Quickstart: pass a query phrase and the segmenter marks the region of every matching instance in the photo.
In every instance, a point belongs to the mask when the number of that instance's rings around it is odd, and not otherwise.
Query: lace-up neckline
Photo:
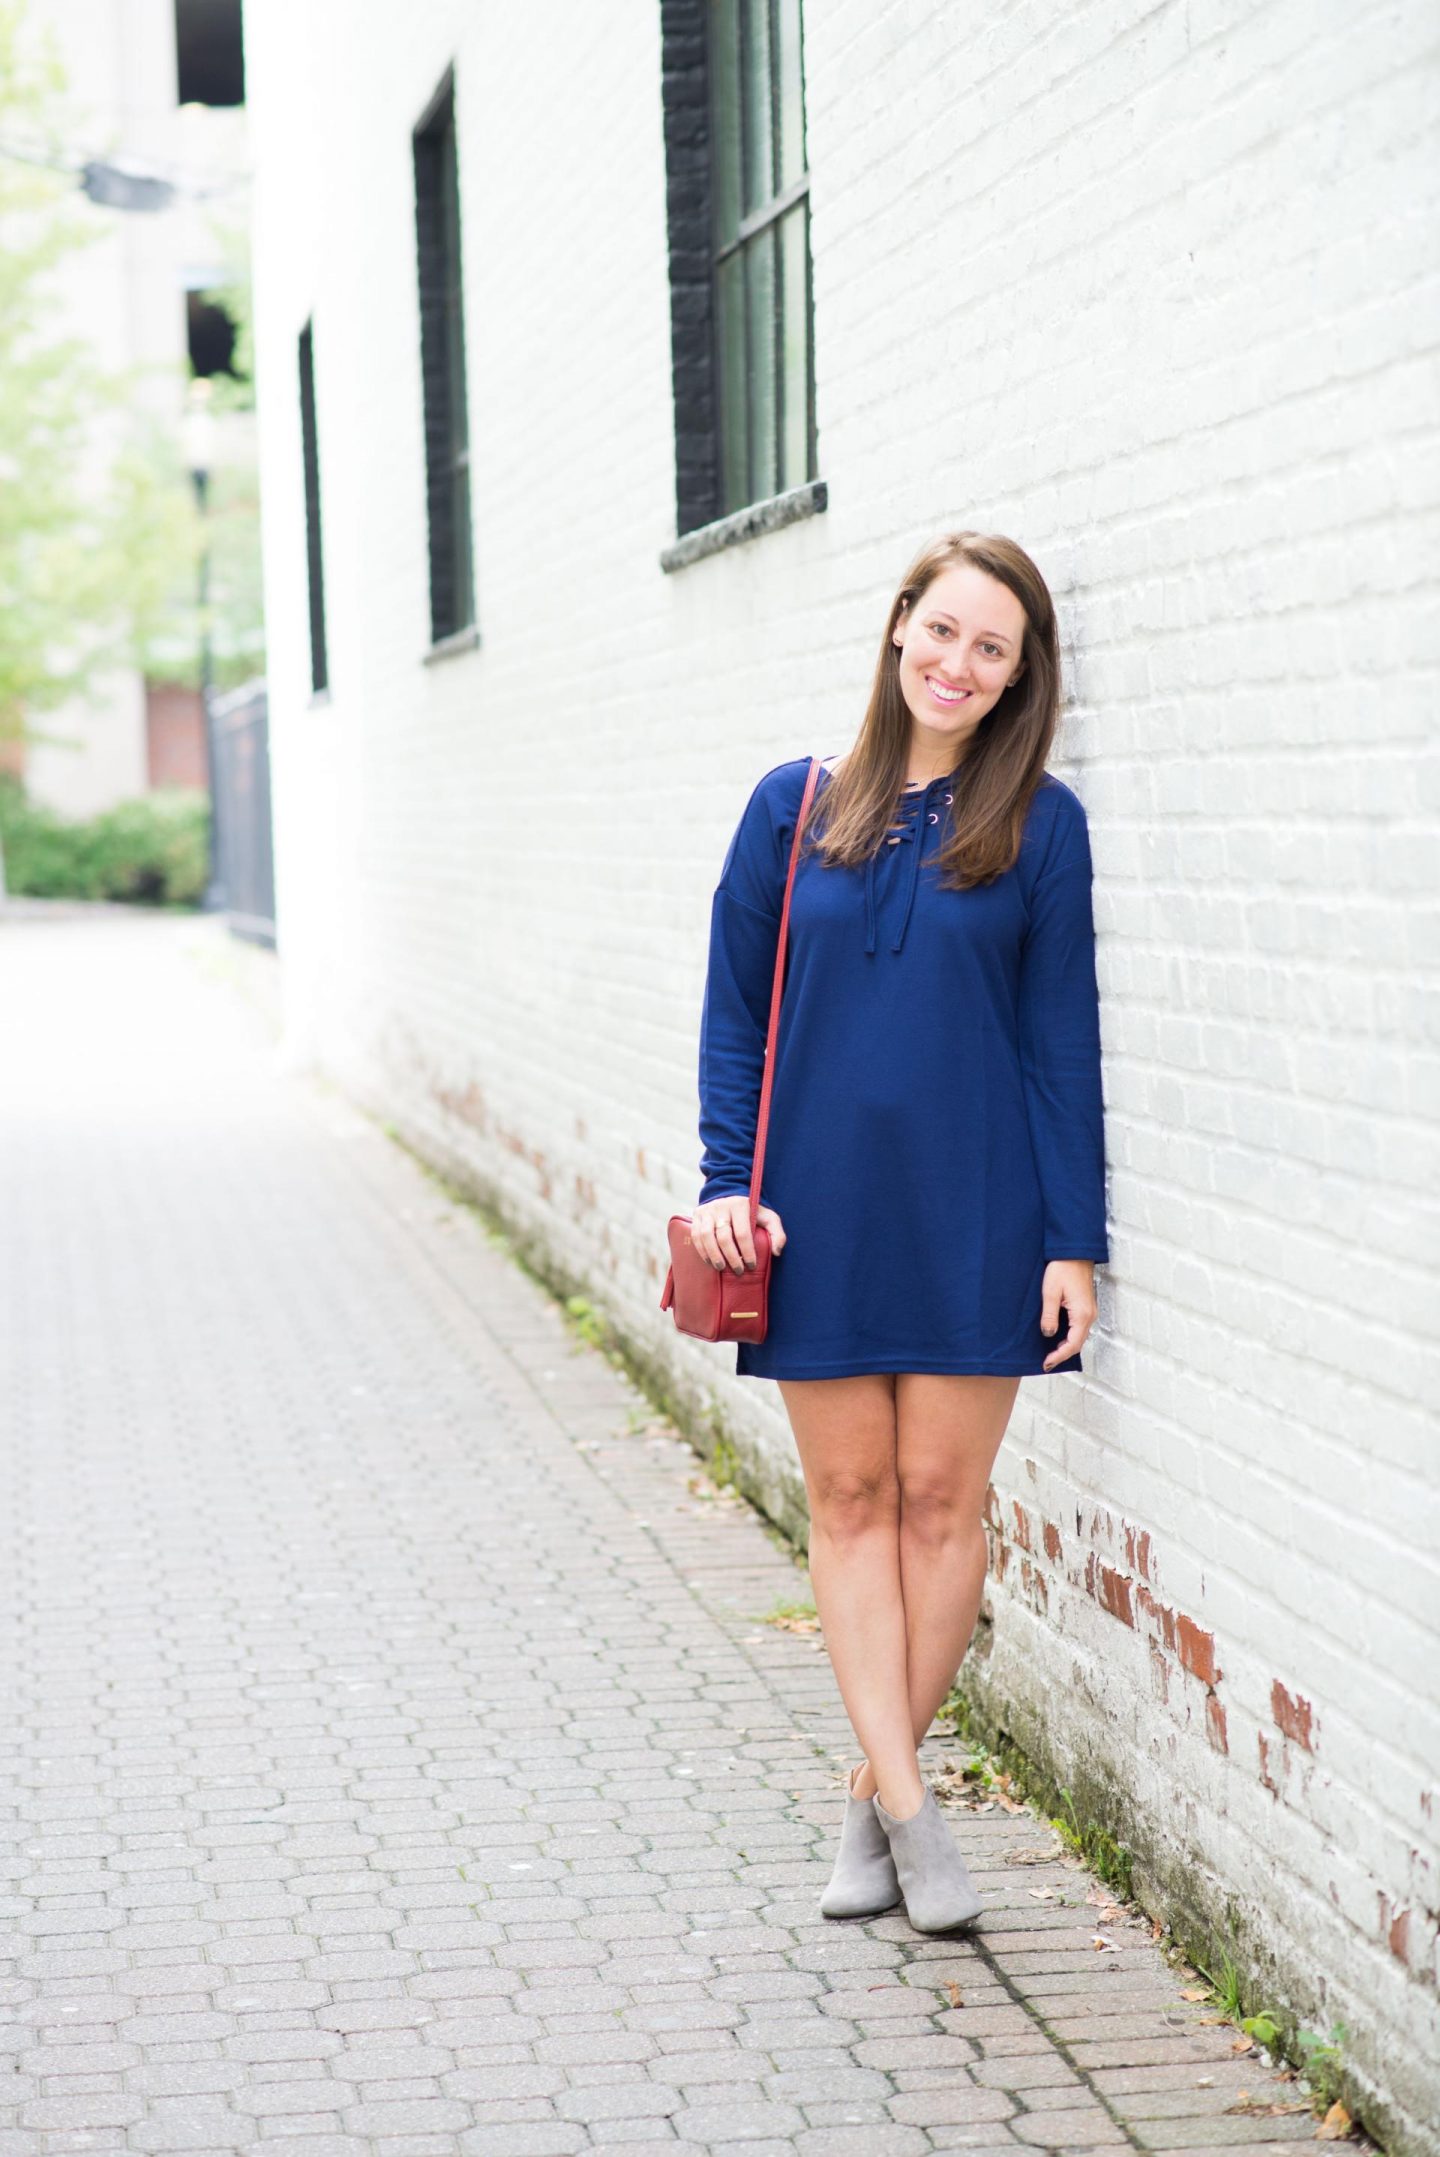
[[[940,821],[941,805],[952,805],[959,766],[926,782],[904,783],[899,793],[899,816],[889,829],[882,844],[887,849],[909,843],[912,849],[906,866],[905,899],[900,923],[890,947],[897,954],[903,945],[916,894],[925,828]],[[865,864],[866,954],[874,954],[877,940],[875,886],[877,852],[871,855]],[[828,780],[836,775],[828,766],[822,766]],[[933,793],[939,797],[933,806],[930,799]]]

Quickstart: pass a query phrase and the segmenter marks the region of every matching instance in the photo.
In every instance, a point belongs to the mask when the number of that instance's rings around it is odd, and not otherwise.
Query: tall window
[[[474,610],[458,180],[453,72],[449,70],[414,136],[418,268],[430,572],[431,638],[436,643],[474,624]]]
[[[800,0],[709,0],[707,49],[710,101],[720,495],[719,515],[784,491],[814,476],[814,439],[809,230],[809,177],[806,163]]]
[[[754,507],[739,536],[824,505],[824,484],[817,481],[808,172],[806,152],[801,0],[661,0],[676,443],[677,528],[681,536]],[[694,541],[661,557],[668,568],[693,557]]]
[[[313,323],[307,322],[299,338],[299,378],[309,609],[312,691],[319,692],[328,685],[328,661],[326,641],[315,380],[313,352]]]

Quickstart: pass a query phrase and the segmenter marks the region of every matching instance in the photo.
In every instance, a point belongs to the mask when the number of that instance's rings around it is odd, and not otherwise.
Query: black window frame
[[[312,695],[328,691],[329,683],[325,605],[316,387],[314,365],[313,316],[304,323],[298,341],[299,399],[300,408]]]
[[[475,641],[476,619],[463,297],[463,261],[454,67],[448,67],[413,133],[421,366],[429,568],[431,649]]]
[[[676,544],[661,552],[662,567],[675,568],[723,545],[824,508],[828,492],[818,473],[815,386],[813,275],[809,228],[811,177],[804,135],[803,0],[661,0],[662,96],[665,128],[675,434]],[[726,385],[724,331],[735,310],[720,293],[726,265],[748,251],[777,245],[781,221],[790,212],[803,224],[803,472],[785,470],[786,389],[783,262],[773,262],[774,302],[769,321],[773,463],[753,452],[758,383],[752,355],[763,348],[764,326],[753,323],[750,280],[742,273],[746,471],[743,490],[733,487],[735,429],[722,412]],[[769,192],[747,205],[744,192],[754,98],[746,93],[745,56],[753,51],[758,16],[767,59]],[[781,170],[780,30],[783,9],[791,11],[799,96],[800,170],[786,178]],[[736,38],[737,132],[728,152],[718,138],[717,38],[728,16]],[[728,171],[740,190],[736,232],[720,233],[717,207]]]

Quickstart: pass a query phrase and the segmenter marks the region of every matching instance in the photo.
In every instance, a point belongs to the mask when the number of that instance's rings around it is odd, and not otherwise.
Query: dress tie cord
[[[887,838],[887,843],[911,843],[904,907],[899,927],[890,948],[897,953],[901,950],[913,908],[921,862],[924,829],[922,811],[926,822],[939,822],[938,811],[927,807],[932,789],[944,781],[934,781],[921,792],[909,792],[906,798],[907,820]],[[866,924],[865,952],[872,955],[876,948],[875,857],[873,853],[867,861],[865,878]],[[953,803],[953,792],[947,788],[943,798],[947,804]]]

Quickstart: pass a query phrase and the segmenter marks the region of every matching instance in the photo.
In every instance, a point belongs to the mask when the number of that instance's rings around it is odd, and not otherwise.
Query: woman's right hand
[[[752,1269],[757,1261],[750,1226],[750,1204],[746,1194],[718,1197],[695,1207],[691,1216],[691,1243],[713,1267],[727,1266],[736,1273]],[[772,1256],[782,1251],[786,1235],[778,1212],[761,1204],[757,1209],[757,1220],[770,1231]]]

